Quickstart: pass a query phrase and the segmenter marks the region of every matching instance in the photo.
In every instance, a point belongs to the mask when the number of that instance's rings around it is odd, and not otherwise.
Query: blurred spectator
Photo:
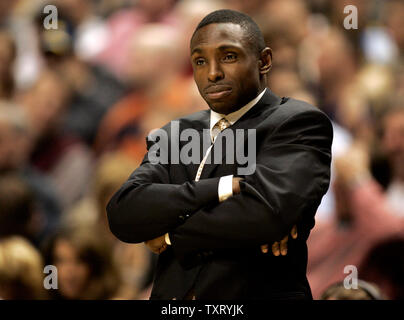
[[[367,279],[377,284],[389,299],[402,300],[404,297],[404,261],[402,253],[404,249],[404,238],[391,237],[375,245],[367,254],[359,268],[359,271],[363,279]]]
[[[387,187],[386,193],[387,201],[393,210],[400,216],[404,218],[404,100],[400,99],[393,104],[385,113],[384,117],[382,119],[382,128],[383,132],[382,137],[382,148],[388,160],[391,170],[391,181]]]
[[[333,119],[335,119],[335,114],[338,108],[338,100],[343,91],[354,79],[356,69],[357,65],[353,53],[353,48],[344,35],[336,29],[329,29],[330,31],[318,40],[322,42],[321,43],[317,58],[317,65],[319,78],[317,84],[319,92],[320,102],[321,108]]]
[[[4,102],[0,102],[0,172],[11,170],[14,170],[24,165],[24,160],[29,152],[29,142],[27,122],[23,112],[19,106],[11,103]]]
[[[112,14],[119,10],[123,9],[129,6],[132,0],[97,0],[96,5],[94,5],[94,9],[99,15],[100,16],[104,18],[104,19],[108,17]]]
[[[319,207],[316,214],[316,222],[320,224],[324,222],[329,222],[335,218],[337,209],[336,206],[336,202],[335,191],[333,187],[336,179],[335,160],[337,158],[346,155],[352,143],[352,136],[349,131],[332,120],[333,130],[332,154],[331,167],[331,175],[330,186],[327,192],[323,197]]]
[[[323,292],[321,296],[321,300],[380,300],[384,298],[380,291],[378,287],[373,284],[366,282],[362,280],[358,280],[358,288],[348,288],[350,289],[345,288],[343,282],[336,283],[330,286]]]
[[[262,26],[264,35],[267,45],[273,49],[273,64],[274,68],[280,67],[293,69],[297,67],[298,61],[298,47],[302,40],[307,36],[308,30],[308,21],[309,15],[304,1],[300,0],[273,0],[263,3],[260,10],[257,10],[257,20]]]
[[[370,144],[375,137],[374,127],[378,120],[378,116],[382,113],[391,97],[391,93],[394,87],[393,75],[390,67],[381,65],[364,64],[361,68],[358,69],[354,80],[341,91],[337,101],[338,107],[335,114],[338,122],[352,133],[355,138]]]
[[[59,72],[69,89],[71,94],[63,121],[63,128],[69,133],[79,137],[88,144],[92,145],[94,141],[94,137],[101,119],[104,114],[124,93],[126,89],[122,83],[120,82],[102,66],[92,63],[88,63],[82,60],[74,51],[74,26],[71,26],[69,21],[62,16],[58,21],[58,30],[47,30],[42,27],[42,17],[38,17],[37,22],[38,33],[41,51],[44,55],[47,66],[51,69]]]
[[[32,191],[36,208],[38,213],[39,219],[37,228],[38,232],[35,236],[35,244],[39,244],[47,234],[58,225],[61,212],[59,200],[54,190],[54,186],[51,183],[48,178],[36,170],[28,163],[28,158],[31,151],[31,142],[28,124],[27,120],[20,106],[9,103],[0,103],[0,177],[6,174],[13,175],[24,182]]]
[[[36,47],[36,39],[34,29],[30,19],[30,14],[26,8],[35,3],[36,8],[41,1],[35,1],[37,2],[22,0],[16,1],[12,0],[3,0],[0,5],[0,27],[2,31],[7,33],[12,36],[15,57],[14,58],[14,65],[6,64],[2,64],[2,68],[11,68],[12,70],[15,81],[15,87],[22,88],[32,83],[37,75],[41,64],[40,60],[41,60]],[[5,45],[2,40],[1,47]]]
[[[189,52],[190,48],[189,43],[195,29],[198,24],[205,16],[211,12],[223,8],[223,2],[218,0],[206,0],[202,1],[198,0],[180,0],[174,8],[173,13],[178,21],[180,21],[176,27],[178,30],[178,35],[179,39],[177,47],[177,57],[183,60],[183,64],[185,67],[185,72],[191,76],[192,76],[192,68],[191,61],[189,58]],[[199,103],[204,103],[204,100],[200,98],[199,92],[196,96],[197,96]]]
[[[124,93],[125,89],[124,85],[120,83],[111,75],[105,70],[96,65],[90,66],[79,60],[73,56],[67,56],[55,66],[55,70],[59,70],[68,83],[72,90],[72,95],[64,122],[64,127],[66,131],[79,137],[90,146],[92,147],[94,142],[95,136],[102,118],[109,108],[118,101]]]
[[[398,48],[391,36],[385,28],[380,26],[372,26],[365,29],[361,41],[362,48],[365,59],[371,63],[380,64],[392,64],[396,62],[399,53]]]
[[[176,0],[131,0],[132,7],[117,12],[107,19],[107,25],[109,37],[105,50],[101,54],[98,61],[109,67],[118,77],[124,74],[129,52],[130,40],[137,33],[139,33],[139,28],[145,24],[150,23],[162,23],[168,26],[174,26],[177,22],[173,16],[171,10]]]
[[[404,3],[399,0],[393,0],[385,3],[382,22],[384,22],[393,38],[400,49],[402,56],[404,48]]]
[[[2,26],[6,24],[9,18],[9,15],[13,8],[15,4],[15,1],[11,0],[3,0],[5,1],[1,1],[0,8],[0,22]]]
[[[326,286],[345,277],[344,272],[345,265],[353,265],[358,267],[371,247],[384,239],[393,235],[404,235],[404,219],[397,216],[387,202],[378,184],[372,179],[369,168],[369,155],[364,147],[355,142],[346,154],[336,159],[336,180],[334,184],[334,190],[336,198],[336,216],[332,221],[319,224],[313,229],[308,241],[309,251],[308,277],[313,291],[313,295],[316,299]]]
[[[159,24],[152,24],[142,27],[132,40],[132,44],[130,54],[131,58],[128,63],[126,70],[126,78],[133,88],[132,92],[111,108],[104,118],[100,127],[96,142],[96,151],[100,153],[112,150],[120,150],[131,156],[136,161],[141,161],[146,150],[144,140],[151,130],[160,127],[183,114],[201,109],[205,104],[195,106],[193,93],[196,88],[191,77],[181,73],[181,67],[184,63],[177,51],[177,45],[179,38],[176,29]]]
[[[147,278],[149,272],[153,269],[155,260],[152,254],[144,244],[128,244],[120,241],[114,237],[110,231],[105,209],[108,202],[111,197],[139,164],[135,162],[129,157],[118,153],[105,154],[99,161],[96,167],[93,179],[92,187],[89,194],[73,208],[66,217],[65,224],[73,226],[86,226],[90,228],[96,227],[106,235],[113,249],[113,257],[120,271],[123,276],[120,296],[131,299],[136,298],[140,298],[142,294],[147,295],[151,280]]]
[[[3,31],[0,31],[0,99],[8,99],[12,98],[14,91],[13,63],[15,59],[16,54],[16,50],[15,45],[13,39],[9,33]]]
[[[404,193],[402,189],[403,182],[403,148],[404,138],[402,134],[404,125],[403,99],[393,99],[391,104],[386,108],[380,118],[381,132],[381,151],[387,159],[389,177],[384,179],[386,190],[379,185],[371,175],[370,160],[370,151],[366,150],[372,145],[365,147],[358,145],[348,151],[346,157],[337,159],[337,174],[339,178],[336,188],[340,198],[337,203],[340,213],[345,212],[341,218],[341,221],[345,220],[345,233],[347,237],[346,228],[350,228],[352,233],[358,236],[363,233],[367,236],[355,241],[355,249],[360,248],[362,242],[366,247],[366,251],[363,247],[362,254],[357,252],[349,264],[357,265],[361,262],[361,270],[367,270],[373,268],[368,260],[370,255],[374,259],[379,259],[375,253],[374,258],[372,252],[376,250],[379,254],[383,249],[370,249],[373,247],[377,248],[384,245],[379,242],[394,235],[403,237],[403,207]],[[383,271],[389,269],[391,265],[398,265],[400,261],[399,255],[396,263],[383,258],[385,264],[380,263],[377,267],[380,274],[384,272],[391,274],[391,280],[385,280],[389,283],[385,291],[390,298],[396,298],[402,295],[403,282],[396,279],[400,279],[399,272]],[[355,218],[363,231],[352,229],[351,216],[349,212],[355,212]],[[373,281],[380,280],[376,276],[368,276],[368,279]],[[393,258],[395,250],[385,249]],[[317,228],[313,234],[319,233],[321,228]],[[367,258],[363,255],[370,250]],[[340,255],[340,263],[345,259]],[[380,167],[376,173],[380,176]],[[367,277],[363,273],[361,277]],[[317,253],[314,249],[312,254]],[[313,243],[316,238],[312,238]],[[348,260],[344,261],[348,265]],[[386,282],[382,282],[383,287]]]
[[[92,0],[55,0],[55,4],[62,13],[72,22],[74,29],[73,40],[74,38],[74,52],[79,59],[86,61],[94,61],[97,55],[105,49],[108,39],[108,31],[103,20],[97,16],[94,6],[96,1]]]
[[[58,290],[52,290],[51,292],[53,299],[77,299],[81,300],[96,299],[112,299],[117,296],[120,285],[120,276],[114,263],[112,257],[112,249],[102,232],[98,232],[97,229],[81,228],[66,228],[56,233],[48,241],[44,248],[45,265],[54,265],[58,271]]]
[[[34,147],[32,152],[30,161],[34,167],[43,173],[47,174],[52,180],[64,210],[69,207],[82,196],[87,187],[89,178],[91,175],[92,161],[92,156],[91,152],[78,138],[63,132],[61,123],[65,114],[69,95],[68,88],[63,79],[54,71],[49,70],[44,72],[33,87],[22,96],[21,103],[27,115],[34,138]]]
[[[297,91],[301,91],[304,89],[304,85],[300,79],[298,74],[292,69],[288,68],[280,68],[278,67],[271,71],[271,75],[268,79],[268,83],[269,87],[281,97],[286,96],[293,96]]]
[[[40,253],[28,242],[23,238],[18,236],[14,236],[0,240],[0,299],[11,300],[21,300],[44,299],[48,297],[43,286],[43,262]]]
[[[36,211],[34,196],[32,192],[25,182],[17,176],[12,174],[0,175],[0,239],[12,235],[20,235],[34,242],[36,234],[41,227],[42,222]]]

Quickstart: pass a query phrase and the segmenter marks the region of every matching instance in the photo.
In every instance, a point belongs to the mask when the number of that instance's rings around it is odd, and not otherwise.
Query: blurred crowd
[[[0,299],[149,299],[156,258],[143,244],[125,244],[113,237],[107,225],[105,206],[109,199],[141,161],[146,150],[145,137],[152,129],[160,127],[177,117],[207,108],[194,83],[189,56],[189,40],[196,25],[205,15],[217,9],[228,8],[244,12],[253,17],[263,31],[267,45],[273,49],[273,63],[268,85],[276,94],[306,101],[323,110],[333,120],[334,132],[331,185],[317,212],[316,224],[308,240],[309,254],[308,275],[315,299],[368,299],[370,290],[377,291],[379,299],[404,299],[404,2],[399,0],[72,0],[0,0]],[[355,266],[363,291],[346,291],[339,283],[352,274],[344,273],[345,266]],[[58,271],[58,290],[44,290],[44,265],[55,265]],[[345,5],[355,5],[358,11],[358,29],[344,29]],[[57,8],[57,29],[46,29],[44,7],[51,3]]]

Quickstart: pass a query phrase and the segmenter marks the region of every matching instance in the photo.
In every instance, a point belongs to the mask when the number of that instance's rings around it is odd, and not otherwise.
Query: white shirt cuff
[[[169,235],[167,232],[165,235],[165,241],[167,245],[171,245],[171,241],[170,240]]]
[[[227,175],[229,176],[224,176],[220,178],[218,186],[218,194],[219,202],[222,202],[229,198],[229,197],[233,196],[233,184],[232,179],[233,181],[233,175]]]

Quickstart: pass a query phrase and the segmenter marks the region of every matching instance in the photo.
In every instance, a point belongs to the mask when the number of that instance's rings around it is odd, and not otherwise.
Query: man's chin
[[[227,100],[222,102],[214,102],[212,103],[208,102],[209,108],[214,111],[221,114],[228,114],[232,112],[232,105],[229,105]]]

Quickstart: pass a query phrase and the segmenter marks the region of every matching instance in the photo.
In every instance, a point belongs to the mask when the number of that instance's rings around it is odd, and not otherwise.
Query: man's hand
[[[287,243],[289,238],[287,234],[280,242],[277,242],[273,243],[271,248],[274,256],[285,255],[287,254]],[[233,194],[238,194],[241,192],[240,188],[239,181],[244,179],[237,177],[233,177]],[[291,230],[290,234],[293,239],[297,239],[297,227],[298,226],[294,225]],[[260,247],[262,248],[261,249],[262,253],[267,253],[269,248],[269,244],[265,244]]]
[[[163,235],[161,236],[151,240],[145,241],[146,246],[154,253],[159,254],[163,252],[167,249],[167,244],[165,240],[165,235]]]
[[[274,256],[285,255],[287,254],[287,249],[288,235],[287,235],[279,242],[274,242],[272,245],[272,252]],[[298,226],[294,225],[290,233],[291,237],[294,239],[298,238],[297,237],[297,227]],[[270,245],[266,244],[261,246],[261,250],[263,253],[267,253],[268,251],[269,246]]]

